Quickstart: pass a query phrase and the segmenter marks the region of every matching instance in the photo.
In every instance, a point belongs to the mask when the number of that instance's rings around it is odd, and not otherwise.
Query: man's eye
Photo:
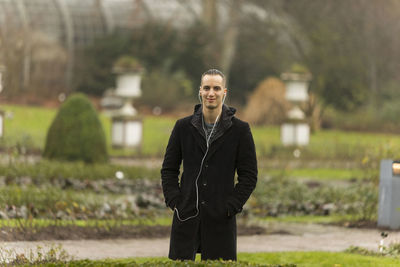
[[[221,90],[221,88],[219,87],[215,87],[214,90],[217,91]]]

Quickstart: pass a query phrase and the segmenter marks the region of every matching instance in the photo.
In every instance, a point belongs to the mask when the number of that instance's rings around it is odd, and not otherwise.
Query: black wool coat
[[[203,126],[202,105],[196,105],[194,114],[190,116],[177,121],[172,131],[167,147],[161,171],[162,186],[166,205],[174,210],[170,242],[169,259],[191,259],[196,251],[196,239],[200,231],[200,251],[203,259],[214,259],[235,260],[237,252],[236,247],[236,219],[235,215],[241,211],[243,206],[255,188],[257,180],[257,163],[254,143],[249,124],[240,120],[234,116],[235,109],[223,105],[221,117],[214,130],[208,150]],[[180,166],[183,161],[183,171],[179,180]],[[202,163],[202,159],[207,151],[207,155]],[[235,175],[237,171],[237,182],[235,182]],[[186,219],[191,216],[195,218]]]

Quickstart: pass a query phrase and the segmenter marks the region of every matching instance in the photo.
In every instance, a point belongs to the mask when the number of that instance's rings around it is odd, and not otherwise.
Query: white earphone
[[[206,140],[207,149],[201,161],[201,162],[198,174],[195,180],[196,192],[196,213],[193,215],[186,218],[181,218],[178,210],[175,206],[174,210],[176,213],[177,217],[179,221],[184,222],[190,219],[197,217],[199,214],[199,197],[198,180],[201,174],[204,162],[209,150],[210,140],[216,126],[219,121],[220,113],[217,117],[208,138]],[[202,125],[206,136],[207,136],[206,129],[205,131],[203,117],[202,115]],[[223,96],[222,104],[224,104],[227,92],[224,92],[224,98]],[[202,103],[201,98],[201,94],[199,91],[199,97],[200,103]]]

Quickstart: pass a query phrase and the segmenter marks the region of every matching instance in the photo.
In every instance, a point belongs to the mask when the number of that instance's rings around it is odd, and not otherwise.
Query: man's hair
[[[202,74],[201,79],[201,81],[200,85],[202,82],[202,80],[204,76],[209,75],[218,75],[222,77],[224,86],[226,85],[226,80],[225,76],[220,70],[216,69],[210,69],[208,70]]]

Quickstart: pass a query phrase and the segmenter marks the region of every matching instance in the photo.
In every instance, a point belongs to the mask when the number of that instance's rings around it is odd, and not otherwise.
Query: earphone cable
[[[209,143],[215,127],[219,121],[219,118],[222,112],[221,110],[221,112],[217,117],[214,124],[212,129],[208,137],[207,138],[207,133],[204,127],[204,119],[202,114],[202,127],[204,131],[206,138],[206,142],[207,148],[205,153],[201,161],[200,168],[197,176],[195,180],[196,192],[196,214],[195,214],[184,219],[181,219],[177,207],[174,207],[174,211],[176,211],[177,217],[179,221],[183,222],[196,217],[199,215],[199,195],[198,184],[198,180],[201,174],[204,162],[209,150]],[[224,105],[225,97],[226,99],[226,94],[224,94],[224,99],[223,97],[222,105]],[[200,97],[200,93],[199,98],[201,101]]]

